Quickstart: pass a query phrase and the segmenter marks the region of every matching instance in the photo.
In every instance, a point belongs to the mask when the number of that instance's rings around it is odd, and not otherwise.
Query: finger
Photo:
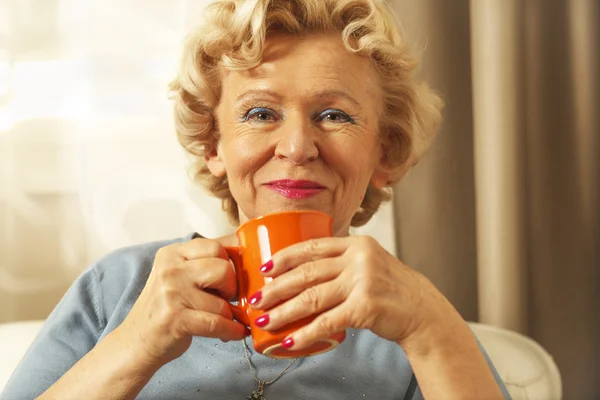
[[[295,297],[281,304],[258,317],[255,323],[259,328],[270,331],[278,329],[284,326],[307,317],[319,314],[333,308],[343,302],[346,297],[346,289],[337,279],[308,288]]]
[[[317,317],[309,324],[301,328],[284,339],[281,343],[286,343],[286,349],[300,350],[306,348],[320,340],[327,338],[337,333],[342,332],[351,327],[349,315],[350,313],[345,304],[342,304],[326,312],[321,314]]]
[[[225,249],[221,244],[213,240],[201,238],[197,238],[186,242],[174,244],[166,247],[168,250],[178,256],[186,260],[192,260],[204,258],[220,258],[226,260],[230,260]]]
[[[250,303],[253,308],[263,310],[267,310],[299,294],[306,289],[335,279],[343,271],[343,266],[334,259],[327,258],[314,261],[307,262],[294,269],[290,270],[275,278],[261,289],[261,291],[253,295],[250,299]]]
[[[295,244],[281,250],[273,255],[272,259],[270,260],[261,267],[261,272],[270,277],[274,277],[309,261],[322,258],[339,256],[344,253],[349,246],[352,238],[346,237],[328,237],[326,238],[310,239],[310,240]]]
[[[233,340],[240,340],[249,335],[249,331],[247,327],[237,322],[218,315],[205,312],[187,309],[181,312],[179,322],[177,328],[180,334],[216,338],[226,341]]]
[[[203,291],[193,287],[192,289],[182,294],[182,296],[185,306],[189,309],[205,312],[221,316],[229,320],[234,319],[231,310],[230,303],[222,298],[220,296]]]
[[[219,295],[225,299],[230,299],[234,297],[237,291],[237,285],[235,272],[230,262],[219,258],[206,258],[202,259],[186,261],[185,265],[187,272],[187,279],[195,284],[198,288],[203,290],[210,289],[215,290]]]

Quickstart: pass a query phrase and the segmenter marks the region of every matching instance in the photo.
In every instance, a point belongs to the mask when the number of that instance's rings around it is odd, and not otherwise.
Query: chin
[[[319,211],[331,216],[332,216],[331,207],[324,207],[323,205],[315,204],[309,201],[291,201],[277,204],[270,204],[266,207],[254,208],[250,213],[244,213],[240,209],[240,215],[246,215],[248,220],[269,214],[280,212],[308,210],[315,211]]]
[[[304,210],[319,211],[329,215],[331,215],[331,207],[325,207],[319,204],[314,204],[314,202],[306,201],[292,201],[281,204],[274,204],[269,206],[264,214],[277,212],[292,211]]]

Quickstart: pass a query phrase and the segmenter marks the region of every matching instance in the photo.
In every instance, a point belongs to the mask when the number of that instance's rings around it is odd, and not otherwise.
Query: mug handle
[[[247,302],[239,302],[237,306],[230,303],[230,308],[235,319],[248,327],[250,324],[247,313],[248,309]],[[224,246],[225,249],[229,257],[233,263],[237,275],[238,273],[238,269],[241,267],[242,263],[241,251],[240,247],[234,246]]]

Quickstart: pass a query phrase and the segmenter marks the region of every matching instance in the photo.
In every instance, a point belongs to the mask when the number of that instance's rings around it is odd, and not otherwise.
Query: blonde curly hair
[[[181,144],[193,157],[193,178],[223,202],[223,207],[233,224],[239,224],[238,206],[230,191],[227,176],[217,177],[211,174],[207,166],[205,156],[215,151],[220,136],[214,112],[219,102],[221,89],[220,69],[247,70],[260,65],[267,36],[274,31],[298,36],[331,32],[340,33],[346,50],[369,58],[379,75],[382,87],[382,113],[379,128],[382,145],[382,161],[389,175],[388,187],[377,189],[369,185],[360,208],[352,218],[351,226],[360,226],[366,223],[378,209],[382,202],[391,199],[391,185],[399,181],[408,170],[421,159],[431,142],[440,120],[442,101],[426,84],[417,81],[415,74],[417,62],[404,40],[390,6],[384,0],[220,0],[206,7],[203,23],[194,29],[186,39],[180,69],[176,78],[170,85],[171,94],[175,104],[175,118],[178,137]]]

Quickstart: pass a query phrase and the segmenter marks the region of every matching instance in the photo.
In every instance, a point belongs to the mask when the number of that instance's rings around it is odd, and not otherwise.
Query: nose
[[[286,159],[297,165],[301,165],[317,158],[319,154],[318,146],[316,142],[317,138],[317,134],[312,124],[305,119],[298,118],[294,120],[290,119],[280,129],[277,139],[277,143],[275,149],[275,156],[280,159]]]

